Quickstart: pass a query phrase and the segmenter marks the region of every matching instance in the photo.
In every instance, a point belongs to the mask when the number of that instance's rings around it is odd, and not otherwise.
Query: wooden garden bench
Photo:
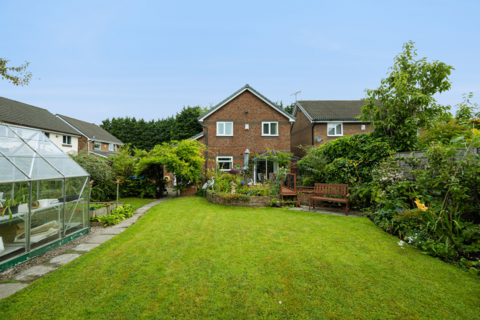
[[[334,207],[329,207],[321,206],[318,208],[334,209],[341,210],[345,210],[347,216],[348,216],[349,206],[349,201],[348,184],[328,184],[316,183],[314,189],[313,195],[310,197],[309,208],[313,206],[315,209],[315,201],[319,201],[321,202],[325,201],[334,202],[342,204],[345,204],[345,209],[341,206],[336,208]],[[340,196],[345,198],[334,197],[332,198],[325,196]]]

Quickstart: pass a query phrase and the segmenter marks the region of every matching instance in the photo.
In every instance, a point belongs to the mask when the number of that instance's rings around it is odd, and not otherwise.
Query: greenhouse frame
[[[89,232],[89,195],[90,189],[89,174],[58,147],[40,130],[1,123],[0,128],[0,271],[4,270],[38,255],[42,254],[75,238]]]

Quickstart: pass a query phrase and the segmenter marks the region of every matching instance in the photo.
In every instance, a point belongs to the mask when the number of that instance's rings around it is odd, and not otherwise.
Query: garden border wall
[[[269,207],[271,199],[279,199],[279,196],[269,196],[265,197],[261,196],[250,196],[248,201],[240,200],[236,200],[228,201],[221,198],[218,194],[214,194],[211,190],[207,190],[207,196],[206,194],[207,201],[215,204],[224,205],[234,206],[251,207]]]

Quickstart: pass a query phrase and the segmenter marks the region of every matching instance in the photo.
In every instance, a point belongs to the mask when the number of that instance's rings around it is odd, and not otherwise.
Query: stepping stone
[[[14,277],[14,280],[21,281],[32,281],[42,277],[58,268],[58,266],[44,265],[38,265],[23,271]]]
[[[135,222],[130,221],[130,222],[122,221],[124,222],[122,222],[119,224],[112,227],[114,228],[126,228],[134,224]]]
[[[86,243],[100,244],[105,242],[115,236],[113,235],[105,235],[101,234],[93,237],[85,242]]]
[[[86,252],[87,252],[100,245],[101,244],[91,243],[83,243],[74,248],[73,251]]]
[[[81,254],[69,253],[68,254],[64,254],[53,258],[48,262],[54,264],[64,265],[68,263],[81,256]]]
[[[124,231],[125,230],[127,229],[124,228],[110,228],[106,230],[104,230],[102,234],[111,235],[117,235]]]
[[[1,300],[11,295],[27,286],[27,284],[21,283],[0,283],[0,300]]]

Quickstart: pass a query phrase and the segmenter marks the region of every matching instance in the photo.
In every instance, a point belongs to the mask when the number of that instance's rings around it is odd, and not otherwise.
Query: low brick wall
[[[211,190],[207,190],[207,201],[215,204],[235,206],[252,207],[266,207],[270,206],[270,201],[273,199],[279,199],[279,196],[270,196],[266,197],[258,196],[251,196],[248,201],[239,200],[227,201],[221,198],[218,194],[214,194]]]
[[[195,195],[197,192],[197,186],[192,186],[185,189],[181,190],[180,191],[180,196],[195,196]]]

